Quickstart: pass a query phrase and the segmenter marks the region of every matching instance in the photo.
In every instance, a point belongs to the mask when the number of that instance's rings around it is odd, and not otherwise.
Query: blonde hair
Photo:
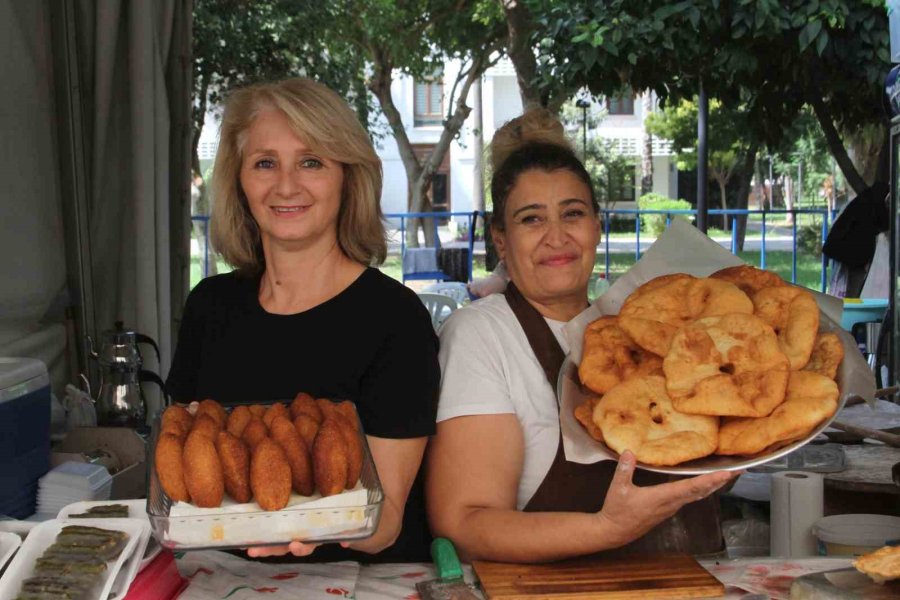
[[[254,85],[234,91],[227,100],[220,129],[220,137],[212,178],[213,205],[210,226],[211,244],[231,266],[253,272],[261,271],[265,265],[258,225],[252,216],[240,183],[240,172],[247,131],[261,111],[269,109],[279,110],[286,116],[295,134],[317,154],[342,164],[344,171],[342,195],[337,227],[338,244],[346,256],[364,265],[381,264],[386,256],[386,237],[380,202],[382,183],[382,166],[366,132],[345,100],[325,86],[307,78],[294,78],[281,81]]]
[[[520,116],[509,121],[496,131],[490,144],[491,164],[492,169],[495,173],[507,158],[518,149],[529,144],[543,144],[561,147],[574,153],[573,147],[566,136],[564,128],[558,117],[544,107],[532,109]]]

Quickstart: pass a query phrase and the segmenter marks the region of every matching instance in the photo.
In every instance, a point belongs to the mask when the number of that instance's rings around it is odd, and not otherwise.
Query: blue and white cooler
[[[50,468],[50,387],[47,369],[43,362],[28,358],[10,358],[0,357],[0,515],[21,519],[30,516],[35,510],[38,481]]]

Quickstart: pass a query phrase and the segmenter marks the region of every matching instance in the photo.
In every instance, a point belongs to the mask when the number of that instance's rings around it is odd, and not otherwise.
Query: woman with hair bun
[[[540,562],[596,553],[615,554],[663,552],[712,553],[724,550],[717,503],[710,495],[734,476],[720,472],[677,481],[646,471],[635,472],[635,456],[626,451],[619,461],[582,465],[565,461],[555,389],[559,371],[567,349],[562,327],[588,306],[587,290],[600,238],[599,210],[588,173],[573,151],[558,120],[546,110],[536,110],[514,119],[498,130],[492,143],[494,217],[491,224],[493,238],[510,280],[505,292],[488,296],[454,312],[440,329],[442,381],[437,430],[429,448],[426,485],[429,517],[433,534],[450,538],[465,559],[510,562]]]
[[[387,560],[392,561],[427,560],[429,543],[419,471],[427,439],[434,431],[439,377],[436,337],[427,311],[415,293],[373,267],[386,259],[386,240],[380,204],[382,167],[365,130],[346,101],[325,86],[303,77],[245,87],[231,94],[225,107],[213,176],[212,245],[236,271],[202,280],[188,296],[166,389],[178,403],[211,398],[225,404],[289,401],[302,391],[317,397],[354,401],[386,496],[378,529],[372,537],[349,544],[350,550],[333,545],[316,551],[315,560]],[[289,547],[251,549],[251,555],[308,554],[316,548],[296,542]]]

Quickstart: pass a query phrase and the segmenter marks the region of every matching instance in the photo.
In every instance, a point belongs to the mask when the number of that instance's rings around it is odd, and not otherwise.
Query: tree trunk
[[[816,90],[810,90],[807,96],[813,108],[826,139],[830,152],[835,159],[849,185],[853,188],[856,194],[860,194],[867,186],[865,182],[853,164],[837,131],[820,92]]]
[[[721,207],[723,210],[727,210],[727,204],[726,187],[728,179],[717,175],[715,178],[719,186]],[[728,215],[724,213],[722,214],[723,222],[723,231],[729,231]]]
[[[399,112],[392,98],[391,87],[393,65],[387,54],[379,49],[373,49],[371,53],[373,60],[373,76],[369,83],[369,88],[378,100],[394,136],[406,172],[409,189],[408,210],[412,212],[424,212],[429,204],[428,195],[434,175],[450,147],[451,142],[457,135],[472,109],[466,103],[470,89],[476,80],[480,78],[486,67],[493,48],[485,48],[480,55],[474,57],[471,65],[466,74],[453,110],[444,122],[441,137],[429,155],[421,162],[415,153]],[[423,226],[422,219],[410,219],[407,231],[407,244],[411,247],[418,247],[418,228]],[[425,239],[434,242],[434,227],[424,227]],[[458,77],[464,76],[462,71]]]
[[[641,184],[641,195],[650,194],[653,190],[653,171],[652,148],[652,134],[643,125],[643,141],[641,167],[642,171]],[[642,117],[644,121],[652,113],[653,109],[652,95],[648,89],[644,94],[642,106]]]
[[[748,149],[741,166],[740,177],[740,185],[738,195],[738,204],[737,208],[744,209],[748,209],[748,201],[753,178],[757,163],[758,143],[752,143]],[[736,227],[737,245],[739,250],[743,251],[747,227],[748,217],[745,215],[740,215],[737,219]]]
[[[520,0],[501,0],[506,19],[508,35],[507,53],[515,69],[518,86],[523,106],[523,112],[542,105],[540,91],[535,84],[537,64],[530,42],[530,35],[533,28],[533,23],[530,13],[524,3]]]
[[[191,216],[210,216],[211,208],[209,200],[208,187],[204,181],[199,158],[199,143],[205,122],[205,114],[208,104],[208,82],[204,81],[201,85],[196,107],[192,115],[193,120],[191,150],[192,173],[191,177],[192,183],[195,176],[200,178],[197,199],[192,203]],[[209,221],[197,221],[191,220],[191,231],[197,243],[202,272],[205,260],[208,254],[209,269],[204,276],[217,275],[217,264],[214,255],[207,242],[208,236]]]
[[[784,185],[783,196],[784,205],[786,210],[789,211],[793,210],[794,204],[794,199],[793,180],[789,177],[783,176]],[[794,217],[792,213],[788,212],[785,216],[785,222],[789,225],[793,223]]]

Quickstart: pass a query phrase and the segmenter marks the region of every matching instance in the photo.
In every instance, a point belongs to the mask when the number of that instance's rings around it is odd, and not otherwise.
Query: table
[[[825,496],[825,514],[872,513],[900,516],[900,487],[892,482],[891,467],[900,461],[900,449],[873,443],[845,444],[846,468],[842,472],[824,474]]]
[[[433,579],[437,576],[431,563],[415,563],[367,565],[352,562],[308,564],[267,564],[248,561],[226,553],[213,551],[196,551],[182,554],[177,560],[180,572],[191,581],[178,600],[203,600],[212,599],[245,600],[250,598],[283,599],[321,599],[352,598],[356,600],[418,600],[415,583]],[[816,557],[804,559],[747,558],[700,562],[715,576],[727,586],[725,600],[761,598],[758,594],[769,594],[774,598],[788,598],[784,594],[792,578],[811,572],[849,567],[850,559]],[[474,581],[471,567],[464,565],[466,581]],[[737,585],[750,590],[742,590]]]

